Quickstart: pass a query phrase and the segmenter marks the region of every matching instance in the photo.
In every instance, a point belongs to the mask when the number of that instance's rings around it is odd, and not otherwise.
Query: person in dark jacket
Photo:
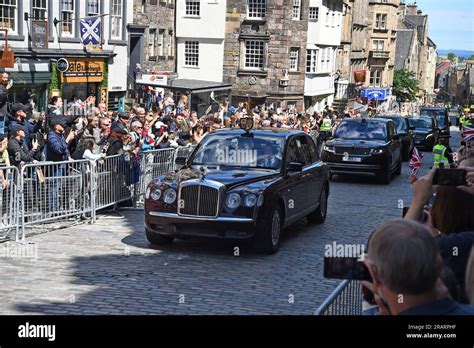
[[[19,125],[24,128],[25,136],[23,141],[25,146],[29,149],[31,148],[31,134],[39,132],[36,126],[31,123],[26,121],[27,113],[27,107],[20,103],[16,103],[11,106],[11,115],[8,120],[8,128],[10,132],[12,126]]]
[[[66,125],[64,119],[60,118],[54,118],[50,123],[52,129],[48,134],[48,139],[46,156],[48,161],[59,162],[71,160],[69,149],[69,144],[75,136],[75,132],[71,131],[65,139],[64,136],[64,129]],[[67,176],[66,165],[67,164],[63,163],[48,167],[49,173],[48,171],[47,176],[53,176],[53,179],[50,184],[50,205],[49,205],[51,213],[56,213],[62,207],[60,206],[59,193],[62,188],[62,180],[57,177],[62,177]]]
[[[111,156],[119,154],[123,154],[123,138],[128,135],[128,131],[123,127],[117,124],[113,124],[115,125],[112,127],[110,135],[107,141],[107,148],[108,146],[107,153],[106,151],[107,156]]]
[[[75,132],[71,131],[66,139],[64,135],[66,125],[64,120],[59,118],[55,118],[50,123],[52,130],[48,134],[47,152],[46,157],[48,161],[58,162],[62,161],[66,161],[70,159],[69,144],[75,136]]]
[[[10,134],[11,138],[8,143],[8,151],[10,158],[10,163],[15,166],[19,166],[23,163],[27,163],[38,162],[34,160],[34,155],[38,148],[38,144],[35,140],[30,151],[24,143],[25,133],[24,127],[18,124],[14,124],[10,129]]]

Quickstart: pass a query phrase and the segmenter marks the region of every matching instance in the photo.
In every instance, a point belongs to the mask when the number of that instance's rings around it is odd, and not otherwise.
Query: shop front
[[[60,94],[62,98],[68,102],[72,100],[75,97],[81,100],[85,100],[90,96],[95,96],[97,101],[107,103],[107,89],[104,80],[107,81],[106,73],[107,69],[107,64],[104,59],[84,58],[62,58],[57,67],[60,74]]]
[[[48,88],[51,81],[51,76],[50,61],[48,60],[18,58],[13,68],[5,68],[5,70],[9,75],[13,83],[11,95],[12,95],[13,102],[27,103],[29,98],[33,98],[38,110],[45,110],[47,104],[48,92]]]

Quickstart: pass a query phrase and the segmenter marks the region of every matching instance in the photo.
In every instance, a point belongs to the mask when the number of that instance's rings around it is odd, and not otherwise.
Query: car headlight
[[[146,191],[145,198],[148,199],[149,199],[151,193],[151,189],[148,187]]]
[[[237,208],[240,205],[241,201],[241,197],[239,194],[235,193],[229,193],[226,197],[225,201],[225,205],[230,209],[232,210]]]
[[[385,149],[381,148],[382,149],[374,149],[372,150],[372,154],[381,154],[385,152]]]
[[[153,190],[150,195],[153,200],[158,200],[160,198],[162,193],[161,189],[157,188]]]
[[[335,151],[335,150],[334,146],[330,146],[324,145],[323,148],[324,151],[330,152],[334,153]]]
[[[258,198],[257,197],[255,194],[249,194],[245,196],[244,201],[244,205],[249,208],[250,208],[254,207],[257,203]]]
[[[176,199],[177,195],[176,190],[172,188],[170,188],[166,190],[164,194],[164,199],[163,197],[164,202],[168,204],[172,204]]]

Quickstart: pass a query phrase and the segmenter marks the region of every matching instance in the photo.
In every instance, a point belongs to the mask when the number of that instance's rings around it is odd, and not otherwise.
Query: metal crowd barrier
[[[3,186],[3,180],[0,180],[0,208],[1,212],[0,221],[0,241],[12,238],[13,231],[17,240],[25,240],[25,228],[36,228],[41,224],[52,224],[64,220],[78,221],[89,216],[94,222],[97,211],[127,201],[136,202],[143,198],[148,184],[154,177],[176,169],[175,158],[179,156],[188,157],[196,146],[187,146],[174,149],[165,149],[142,152],[137,156],[117,155],[94,161],[83,160],[58,162],[42,162],[23,166],[20,172],[16,167],[1,167],[0,169],[8,180],[8,185]]]
[[[343,280],[319,307],[315,312],[315,315],[362,315],[362,301],[363,301],[361,284],[357,281],[351,280]]]
[[[19,236],[19,220],[20,214],[18,206],[19,206],[19,189],[18,185],[19,175],[19,170],[15,167],[1,167],[0,171],[3,175],[3,177],[0,176],[0,241],[6,240],[11,238],[13,233],[15,234],[15,239],[18,240]]]
[[[77,161],[51,162],[41,162],[37,164],[27,164],[21,169],[19,181],[21,190],[20,200],[21,210],[21,217],[22,241],[25,237],[25,227],[32,225],[54,221],[64,218],[73,217],[79,218],[92,212],[91,192],[92,174],[92,165],[90,161],[84,160]]]

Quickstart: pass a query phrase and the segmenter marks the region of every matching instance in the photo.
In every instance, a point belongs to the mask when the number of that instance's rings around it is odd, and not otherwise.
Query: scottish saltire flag
[[[409,162],[409,167],[412,171],[411,174],[417,174],[421,168],[423,159],[423,153],[419,152],[419,151],[415,146],[413,149],[412,155]]]
[[[101,46],[102,40],[101,41],[102,36],[102,32],[101,17],[89,17],[80,20],[80,28],[81,40],[85,46],[89,45],[94,46]]]
[[[463,126],[462,138],[466,143],[474,141],[474,126]]]

